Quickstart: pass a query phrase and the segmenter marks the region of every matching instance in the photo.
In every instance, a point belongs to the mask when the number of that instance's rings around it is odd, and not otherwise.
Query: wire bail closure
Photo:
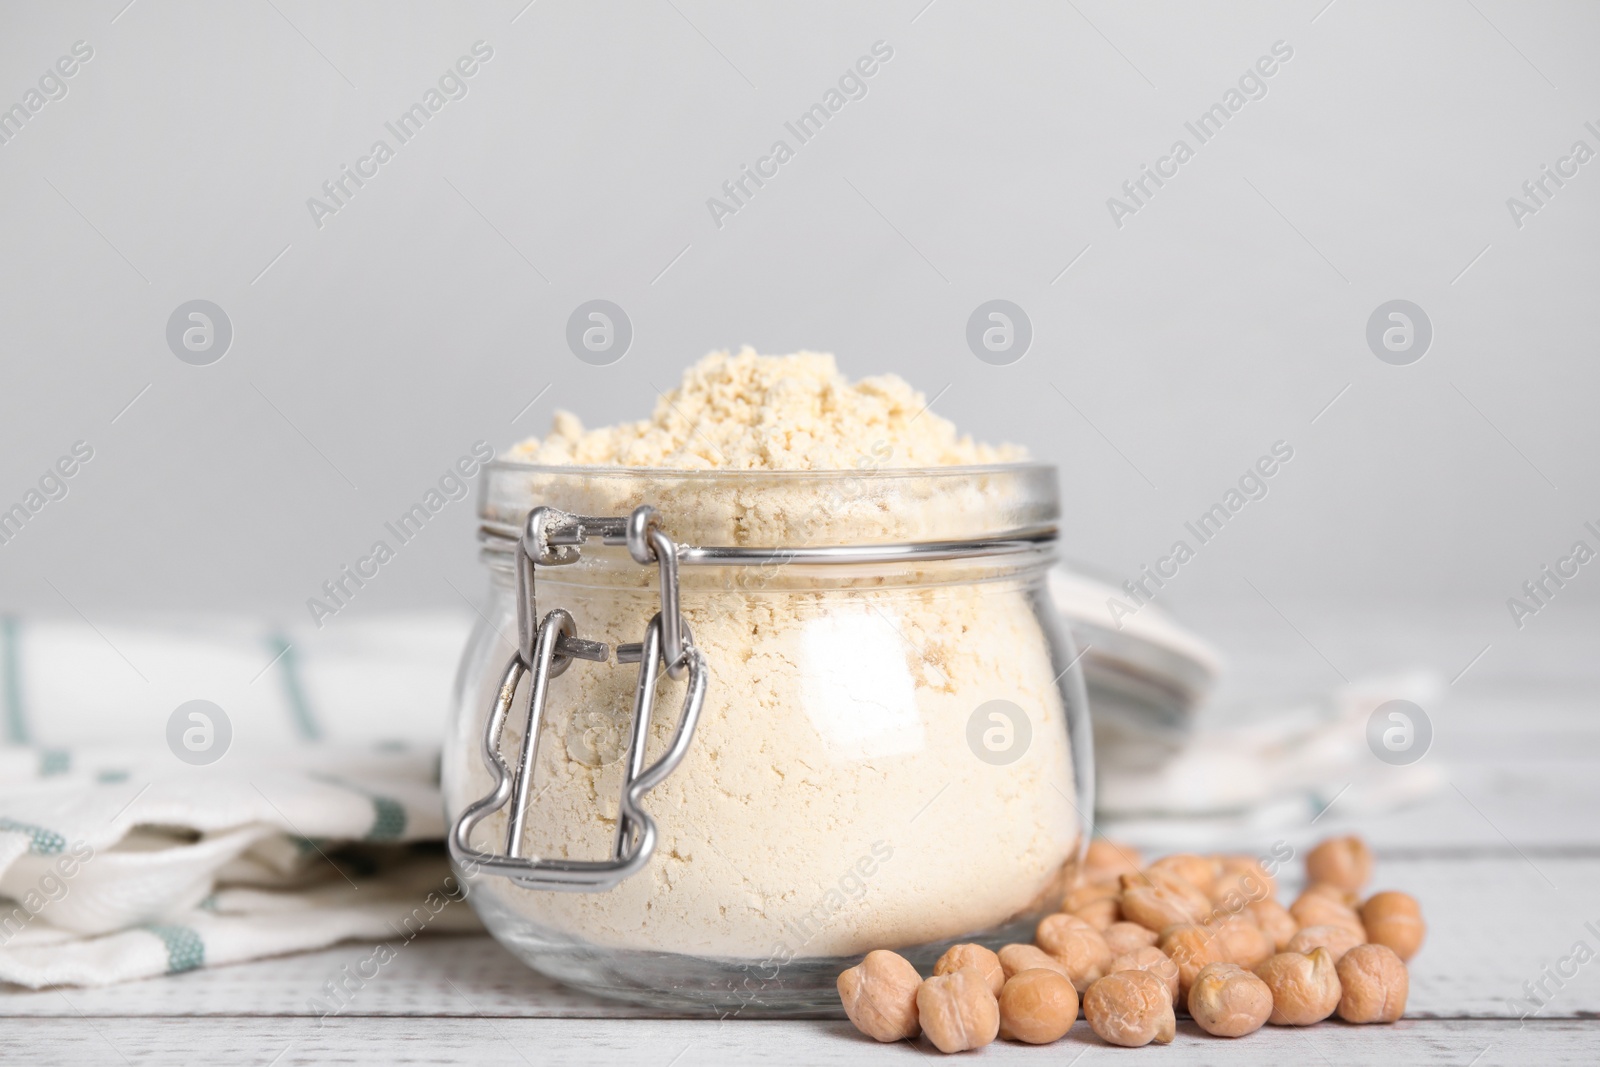
[[[658,528],[656,510],[644,504],[625,517],[578,516],[543,505],[530,511],[515,550],[518,645],[507,665],[484,731],[482,757],[495,782],[490,793],[466,808],[453,825],[448,844],[453,859],[465,869],[509,878],[527,889],[603,892],[647,866],[659,838],[655,823],[642,806],[642,796],[672,773],[686,753],[704,703],[707,683],[706,663],[681,615],[678,576],[678,546]],[[642,641],[616,645],[617,663],[639,663],[616,835],[609,860],[542,859],[523,855],[523,838],[550,680],[562,674],[575,659],[606,663],[611,649],[605,643],[578,638],[572,614],[558,607],[539,618],[535,584],[537,566],[567,566],[580,560],[583,545],[597,535],[605,545],[626,546],[634,562],[659,567],[660,609],[648,622]],[[647,769],[644,764],[657,682],[663,668],[671,678],[688,680],[676,727],[666,753]],[[529,676],[525,730],[515,772],[501,751],[504,727],[524,674]],[[470,845],[470,834],[483,819],[510,803],[503,854],[483,852]]]

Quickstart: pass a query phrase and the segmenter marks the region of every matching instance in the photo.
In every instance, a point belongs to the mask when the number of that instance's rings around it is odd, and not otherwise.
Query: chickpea
[[[1090,986],[1083,1000],[1084,1013],[1095,1033],[1108,1043],[1126,1047],[1140,1047],[1152,1041],[1169,1044],[1175,1035],[1176,1019],[1167,984],[1149,971],[1134,970],[1113,973],[1100,979]]]
[[[1255,969],[1256,975],[1264,981],[1272,992],[1273,1008],[1268,1021],[1274,1025],[1307,1026],[1328,1018],[1338,1006],[1341,994],[1341,986],[1333,958],[1327,949],[1318,947],[1308,955],[1290,952],[1274,955]]]
[[[1039,947],[1059,960],[1065,968],[1068,976],[1080,991],[1103,975],[1112,958],[1109,947],[1097,929],[1075,916],[1058,913],[1042,920],[1036,930],[1035,940]]]
[[[1143,860],[1139,850],[1126,844],[1098,837],[1090,842],[1084,863],[1085,877],[1091,881],[1109,881],[1114,883],[1121,874],[1137,872]]]
[[[1125,874],[1120,878],[1125,898],[1127,891],[1137,888],[1154,888],[1162,890],[1174,898],[1182,902],[1187,913],[1195,917],[1184,921],[1202,921],[1212,910],[1211,899],[1186,879],[1167,869],[1151,869],[1135,874]]]
[[[1219,869],[1218,884],[1213,887],[1213,895],[1226,888],[1222,883],[1230,879],[1234,880],[1234,884],[1243,884],[1252,899],[1260,899],[1275,895],[1277,888],[1275,880],[1258,859],[1252,856],[1223,854],[1212,857]]]
[[[1120,894],[1120,889],[1116,884],[1104,882],[1079,882],[1067,891],[1063,899],[1059,910],[1071,913],[1100,900],[1117,898]]]
[[[941,976],[951,973],[963,967],[970,967],[980,973],[988,982],[991,993],[998,995],[1005,981],[1005,974],[998,956],[986,947],[975,944],[961,944],[950,947],[935,964],[934,975]]]
[[[843,1007],[850,1020],[861,1032],[881,1042],[892,1042],[915,1037],[919,1033],[918,992],[922,980],[915,968],[901,956],[886,950],[875,950],[868,953],[861,963],[840,973],[837,985]]]
[[[1193,902],[1165,888],[1145,885],[1126,889],[1122,894],[1121,911],[1124,918],[1158,932],[1172,925],[1192,923],[1202,920],[1210,910],[1209,902],[1199,908],[1194,907]]]
[[[1285,951],[1308,954],[1317,947],[1327,948],[1337,964],[1347,952],[1366,942],[1365,934],[1346,926],[1336,924],[1304,927],[1292,937]]]
[[[1373,857],[1370,849],[1362,839],[1354,835],[1323,840],[1307,855],[1306,866],[1308,880],[1330,884],[1351,892],[1359,891],[1372,877]]]
[[[992,1042],[998,1034],[1000,1019],[998,1003],[984,975],[972,968],[961,968],[949,974],[932,977],[922,983],[916,994],[916,1005],[923,1033],[942,1052],[953,1053],[981,1047]]]
[[[1339,961],[1337,971],[1342,990],[1338,1008],[1339,1018],[1350,1023],[1394,1022],[1404,1014],[1409,982],[1406,966],[1394,951],[1381,944],[1365,944],[1352,949]]]
[[[1271,897],[1274,890],[1273,882],[1262,874],[1239,870],[1225,870],[1215,879],[1208,895],[1216,910],[1223,914],[1236,914],[1243,911],[1250,903]]]
[[[1179,970],[1177,964],[1157,947],[1144,946],[1115,958],[1108,969],[1108,973],[1132,970],[1144,970],[1154,974],[1167,984],[1175,1004],[1181,1003],[1180,997]]]
[[[1210,924],[1224,959],[1248,969],[1263,962],[1278,950],[1274,939],[1265,932],[1247,914],[1232,916]]]
[[[1211,928],[1194,924],[1179,924],[1164,930],[1161,936],[1160,948],[1176,965],[1179,978],[1179,989],[1175,1003],[1186,1003],[1192,984],[1200,971],[1213,962],[1229,962],[1222,947]]]
[[[1244,914],[1253,920],[1273,942],[1275,951],[1284,951],[1289,941],[1300,927],[1287,908],[1274,898],[1267,898],[1248,905]]]
[[[1122,956],[1139,948],[1156,945],[1160,938],[1156,932],[1136,923],[1125,921],[1119,921],[1111,925],[1101,932],[1114,957]]]
[[[1360,918],[1352,907],[1345,903],[1339,890],[1314,885],[1307,888],[1289,907],[1290,915],[1300,927],[1326,925],[1345,925],[1357,929],[1363,929]]]
[[[1189,1012],[1201,1029],[1210,1034],[1223,1037],[1240,1037],[1257,1031],[1267,1020],[1273,1008],[1273,994],[1268,985],[1252,972],[1235,964],[1219,962],[1204,967],[1193,982],[1187,1002]]]
[[[1043,969],[1052,970],[1070,979],[1067,969],[1060,961],[1035,945],[1013,944],[1002,947],[997,954],[1002,965],[1004,976],[1008,979],[1023,971],[1033,969]]]
[[[1156,869],[1143,872],[1138,877],[1146,880],[1153,887],[1164,890],[1180,899],[1189,914],[1196,916],[1192,921],[1202,923],[1215,914],[1215,909],[1208,895],[1187,879],[1169,869]]]
[[[1220,872],[1218,864],[1212,859],[1189,853],[1178,853],[1159,858],[1148,866],[1147,873],[1156,871],[1174,874],[1202,892],[1208,895]]]
[[[1067,1033],[1077,1018],[1079,1007],[1079,995],[1069,979],[1054,971],[1036,969],[1021,972],[1006,981],[998,999],[1000,1018],[999,1037],[1031,1044],[1046,1044],[1056,1041]]]
[[[1069,912],[1097,930],[1103,931],[1121,918],[1120,901],[1118,897],[1100,899]]]
[[[1417,900],[1408,894],[1395,891],[1384,891],[1374,895],[1361,906],[1360,917],[1370,942],[1388,947],[1403,961],[1407,961],[1415,955],[1424,940],[1426,929]]]
[[[1351,908],[1356,908],[1361,899],[1357,892],[1345,889],[1332,883],[1312,881],[1308,883],[1301,895],[1320,895]]]

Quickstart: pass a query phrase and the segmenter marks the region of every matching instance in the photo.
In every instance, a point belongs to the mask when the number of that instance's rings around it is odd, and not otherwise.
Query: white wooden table
[[[1433,753],[1451,782],[1437,797],[1411,810],[1353,823],[1340,819],[1337,803],[1316,825],[1285,836],[1298,846],[1330,832],[1357,829],[1376,845],[1379,883],[1409,889],[1424,902],[1429,940],[1413,964],[1408,1018],[1389,1028],[1326,1023],[1304,1030],[1269,1028],[1236,1043],[1212,1039],[1183,1022],[1174,1046],[1145,1054],[1166,1063],[1320,1064],[1413,1063],[1467,1065],[1600,1063],[1600,958],[1554,981],[1555,965],[1580,941],[1599,952],[1600,880],[1600,661],[1600,620],[1577,604],[1568,617],[1522,633],[1471,626],[1472,614],[1441,613],[1431,622],[1394,613],[1302,627],[1346,674],[1416,661],[1435,664],[1450,678],[1489,640],[1495,647],[1456,683],[1438,715]],[[725,1063],[915,1062],[936,1054],[926,1045],[879,1046],[860,1037],[847,1023],[670,1020],[569,992],[532,973],[484,936],[418,939],[360,993],[344,1016],[321,1022],[307,1001],[328,977],[372,951],[364,944],[96,990],[0,992],[0,1062],[68,1064],[554,1063],[649,1065]],[[1322,660],[1278,620],[1249,615],[1198,620],[1233,649],[1249,648],[1239,671],[1249,684],[1337,681]],[[1059,1045],[1045,1049],[997,1043],[978,1054],[987,1062],[1086,1065],[1132,1054],[1103,1045],[1081,1021]],[[1508,1002],[1542,979],[1552,994],[1541,1011],[1522,1020]]]

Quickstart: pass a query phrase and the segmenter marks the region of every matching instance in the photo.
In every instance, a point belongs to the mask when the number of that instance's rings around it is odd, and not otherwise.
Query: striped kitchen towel
[[[352,937],[406,939],[419,932],[478,928],[444,862],[437,754],[455,660],[467,632],[464,619],[444,617],[341,624],[322,632],[262,631],[240,623],[123,627],[0,621],[0,689],[6,745],[0,747],[0,980],[32,987],[60,984],[95,985],[318,947]]]

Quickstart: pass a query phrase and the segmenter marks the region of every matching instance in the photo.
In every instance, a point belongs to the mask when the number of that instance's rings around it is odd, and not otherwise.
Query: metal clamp
[[[643,505],[624,517],[582,517],[543,506],[530,512],[516,550],[518,645],[504,672],[498,694],[484,729],[482,756],[495,781],[490,793],[466,808],[456,820],[449,838],[450,854],[462,867],[509,878],[525,888],[574,891],[606,891],[642,869],[650,860],[658,837],[655,823],[642,806],[642,796],[672,773],[687,751],[704,702],[707,682],[706,663],[680,613],[676,544],[657,527],[655,510]],[[660,578],[660,611],[649,620],[642,642],[617,645],[617,662],[639,664],[616,836],[609,861],[544,859],[523,856],[524,830],[550,680],[564,672],[575,658],[605,663],[610,651],[605,643],[579,639],[572,615],[557,607],[539,619],[535,587],[536,566],[560,566],[578,562],[584,544],[595,535],[608,545],[626,545],[632,558],[642,565],[657,564]],[[687,688],[674,733],[665,754],[647,769],[644,765],[656,685],[662,668],[673,678],[687,677]],[[513,772],[501,750],[504,727],[523,676],[530,674],[526,722],[517,769]],[[486,817],[509,804],[504,854],[485,853],[470,845],[471,832]]]

